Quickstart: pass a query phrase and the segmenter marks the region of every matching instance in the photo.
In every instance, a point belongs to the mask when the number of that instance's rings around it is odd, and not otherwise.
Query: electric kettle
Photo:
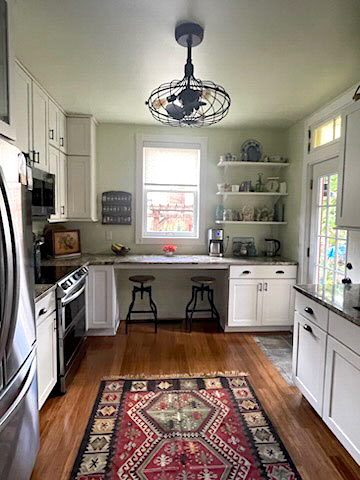
[[[271,257],[272,257],[276,256],[280,249],[281,244],[280,243],[278,240],[274,239],[265,239],[266,245],[266,256]]]

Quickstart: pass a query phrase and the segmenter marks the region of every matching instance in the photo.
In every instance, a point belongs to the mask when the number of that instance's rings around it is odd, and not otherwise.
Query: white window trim
[[[206,193],[205,189],[207,169],[207,147],[208,141],[206,137],[188,136],[190,137],[157,135],[150,135],[136,134],[136,196],[135,200],[136,222],[135,240],[137,244],[158,244],[163,245],[171,243],[177,245],[206,245],[205,231],[206,209]],[[200,172],[198,220],[198,236],[191,238],[180,238],[169,236],[160,238],[154,237],[148,238],[143,236],[143,220],[144,206],[143,183],[143,146],[145,142],[161,143],[168,147],[173,148],[182,144],[197,146],[200,148]]]
[[[307,251],[310,246],[310,218],[311,212],[312,192],[310,188],[310,182],[312,178],[312,166],[316,163],[339,155],[340,141],[343,135],[343,115],[342,118],[342,131],[340,139],[324,145],[316,149],[312,149],[308,154],[308,131],[330,118],[341,114],[345,108],[354,102],[352,98],[354,92],[358,85],[358,83],[352,87],[306,119],[304,121],[304,148],[302,180],[301,197],[299,241],[299,258],[298,283],[309,283],[309,258],[307,255]]]

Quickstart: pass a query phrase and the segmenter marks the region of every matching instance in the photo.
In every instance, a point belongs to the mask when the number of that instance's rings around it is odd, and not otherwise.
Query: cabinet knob
[[[342,281],[343,284],[350,284],[352,283],[351,278],[347,277],[345,278],[343,278]]]
[[[258,285],[258,289],[261,293],[262,289],[262,283],[259,283]]]
[[[304,310],[306,313],[313,315],[314,313],[312,308],[310,307],[305,307]]]
[[[264,284],[264,291],[268,291],[268,285],[266,281]]]
[[[241,273],[245,274],[249,274],[252,273],[248,270],[245,270]]]
[[[62,215],[65,214],[65,207],[63,206],[61,206],[61,213]]]
[[[54,129],[50,129],[49,132],[49,136],[51,140],[54,140]]]
[[[46,314],[47,313],[47,309],[46,308],[42,308],[39,312],[39,316],[42,315]]]
[[[276,270],[276,274],[282,274],[286,273],[282,270],[278,270],[277,272]]]
[[[306,324],[303,325],[304,330],[308,331],[308,332],[312,333],[312,329],[310,325]]]
[[[60,137],[60,146],[63,147],[64,145],[64,137]]]
[[[353,266],[351,262],[349,262],[346,264],[346,268],[350,270],[354,267]]]

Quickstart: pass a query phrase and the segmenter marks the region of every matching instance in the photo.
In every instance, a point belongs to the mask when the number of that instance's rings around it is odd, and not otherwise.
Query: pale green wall
[[[285,181],[287,182],[289,195],[286,202],[287,208],[287,221],[289,223],[280,230],[280,239],[282,243],[282,249],[283,255],[295,260],[299,261],[299,239],[300,217],[301,193],[304,156],[304,122],[300,121],[290,128],[287,133],[287,154],[290,160],[291,165],[287,170],[285,174]]]
[[[215,196],[216,184],[222,180],[223,170],[216,166],[220,155],[229,152],[239,154],[241,145],[246,139],[255,138],[263,144],[265,154],[273,154],[286,155],[288,148],[287,132],[283,129],[224,129],[220,128],[188,129],[178,129],[166,127],[155,127],[119,124],[100,124],[97,128],[97,185],[99,216],[101,212],[100,200],[102,191],[111,190],[124,190],[135,194],[135,134],[176,135],[194,137],[199,136],[208,138],[207,182],[206,189],[206,202],[202,208],[206,208],[206,227],[214,226],[213,220],[216,206],[220,199]],[[100,223],[68,223],[69,228],[75,225],[81,229],[82,252],[100,253],[109,251],[112,242],[121,242],[129,246],[134,253],[160,253],[162,247],[158,245],[135,245],[135,209],[133,209],[133,226],[105,226]],[[262,248],[264,238],[269,235],[278,237],[280,229],[286,227],[252,226],[241,225],[228,227],[225,232],[232,237],[238,235],[251,235],[256,237],[258,245]],[[249,179],[256,180],[257,168],[241,170],[234,169],[227,179],[233,183]],[[178,253],[206,253],[206,243],[204,238],[204,245],[189,247],[178,247]],[[113,241],[105,240],[105,230],[111,230],[113,234]],[[244,202],[234,201],[239,204]],[[261,204],[267,203],[262,200]]]

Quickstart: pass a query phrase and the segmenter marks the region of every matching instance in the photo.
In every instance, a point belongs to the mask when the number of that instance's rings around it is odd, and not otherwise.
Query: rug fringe
[[[248,376],[250,373],[242,371],[233,370],[231,371],[217,371],[213,372],[201,373],[173,373],[153,375],[142,374],[128,375],[121,375],[123,374],[102,377],[104,378],[101,379],[107,381],[112,380],[118,380],[122,379],[127,380],[151,380],[164,379],[187,378],[201,378],[214,377],[225,376],[223,377],[232,376]]]

